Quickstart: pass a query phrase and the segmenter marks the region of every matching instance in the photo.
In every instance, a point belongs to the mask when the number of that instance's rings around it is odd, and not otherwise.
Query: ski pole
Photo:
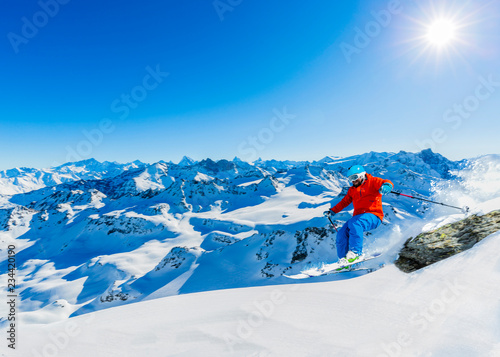
[[[331,219],[330,215],[325,214],[325,215],[329,220],[332,225],[337,233],[338,233],[338,231],[335,225]]]
[[[434,201],[427,199],[416,197],[409,195],[403,194],[395,191],[391,191],[391,193],[401,196],[402,196],[423,201],[431,203],[438,204],[449,207],[461,210],[463,213],[467,213],[469,211],[469,207],[465,206],[461,208],[443,203]]]

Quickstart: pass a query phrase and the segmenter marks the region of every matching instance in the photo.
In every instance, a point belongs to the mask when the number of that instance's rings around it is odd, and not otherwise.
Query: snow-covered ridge
[[[15,244],[24,322],[45,323],[106,308],[165,296],[228,288],[289,283],[282,273],[298,271],[312,262],[336,260],[334,230],[321,213],[339,200],[344,187],[349,186],[344,173],[354,163],[363,164],[368,172],[393,180],[396,189],[413,195],[436,196],[450,204],[470,203],[470,182],[466,172],[477,162],[487,161],[485,176],[497,169],[498,157],[459,162],[453,162],[428,150],[418,153],[370,153],[348,158],[329,157],[316,162],[284,162],[260,160],[251,164],[237,159],[215,161],[208,159],[197,162],[187,159],[178,165],[164,162],[149,164],[134,163],[125,165],[95,162],[67,164],[60,168],[73,176],[61,183],[37,181],[42,187],[30,190],[19,180],[19,193],[1,197],[0,222],[0,240],[5,244]],[[367,249],[386,251],[388,261],[394,258],[405,239],[437,216],[456,213],[421,202],[390,195],[384,201],[385,220],[383,225],[366,237]],[[346,211],[335,216],[337,225],[341,225],[353,213]],[[34,172],[27,170],[8,174],[10,179]],[[453,186],[455,195],[446,198],[442,191]],[[496,192],[489,192],[489,198],[500,197]]]
[[[101,163],[94,159],[90,159],[77,162],[67,163],[56,167],[44,169],[24,168],[17,168],[0,171],[0,195],[8,195],[27,192],[45,187],[58,185],[58,184],[80,180],[89,180],[113,177],[125,171],[147,165],[139,161],[135,161],[127,164],[122,164],[106,161]]]
[[[23,193],[42,188],[80,180],[98,180],[117,176],[127,171],[132,171],[149,166],[158,167],[174,167],[181,170],[202,172],[207,171],[211,173],[217,172],[236,173],[241,172],[252,175],[254,171],[264,170],[271,173],[311,165],[326,168],[338,167],[339,171],[345,170],[355,162],[364,165],[372,165],[376,163],[382,163],[386,160],[398,160],[402,165],[414,167],[416,171],[427,171],[431,170],[430,174],[440,176],[447,176],[450,171],[458,168],[463,162],[452,162],[444,157],[429,150],[425,150],[417,154],[402,152],[397,154],[391,153],[370,153],[344,158],[328,156],[318,161],[284,161],[259,159],[252,163],[245,162],[236,157],[232,161],[224,160],[214,161],[209,158],[198,162],[185,155],[177,165],[163,161],[150,165],[137,160],[133,162],[124,164],[106,161],[102,162],[92,159],[66,163],[60,166],[43,169],[27,168],[16,168],[0,171],[0,195],[10,195],[18,193]]]

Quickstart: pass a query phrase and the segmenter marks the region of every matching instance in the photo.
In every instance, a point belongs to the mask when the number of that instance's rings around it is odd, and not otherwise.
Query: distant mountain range
[[[354,162],[360,163],[364,165],[382,161],[386,159],[397,160],[405,165],[419,165],[436,171],[442,176],[446,176],[449,171],[457,168],[464,160],[458,163],[449,160],[438,154],[434,153],[429,149],[416,154],[401,152],[397,154],[385,153],[371,153],[344,158],[337,158],[328,156],[318,161],[285,161],[269,160],[265,161],[260,159],[251,164],[236,158],[231,161],[223,160],[215,162],[209,159],[198,162],[186,156],[176,165],[171,162],[160,161],[159,163],[174,167],[178,166],[182,167],[193,166],[211,170],[227,170],[233,168],[247,169],[252,168],[268,169],[272,171],[281,170],[312,165],[326,168],[336,166],[344,169]],[[83,161],[66,163],[59,166],[45,169],[25,168],[16,168],[0,171],[0,195],[10,195],[18,193],[23,193],[46,187],[74,181],[104,179],[117,176],[125,171],[143,168],[150,165],[137,160],[133,162],[124,164],[106,161],[100,162],[94,159],[81,160]]]

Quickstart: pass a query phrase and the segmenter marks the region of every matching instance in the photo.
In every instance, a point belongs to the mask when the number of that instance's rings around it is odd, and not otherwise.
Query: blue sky
[[[310,3],[294,0],[220,0],[135,1],[11,0],[5,2],[0,21],[1,43],[0,169],[23,166],[44,167],[93,157],[101,161],[178,161],[185,155],[195,158],[231,159],[237,156],[245,160],[270,159],[315,160],[327,155],[346,156],[372,151],[416,151],[429,147],[451,159],[459,159],[500,152],[499,134],[500,72],[500,3],[471,1],[388,1],[318,0]],[[428,34],[430,25],[443,20],[453,28],[451,39],[438,46]]]

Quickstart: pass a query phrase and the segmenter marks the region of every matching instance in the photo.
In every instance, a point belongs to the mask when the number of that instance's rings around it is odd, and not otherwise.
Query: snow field
[[[497,253],[500,249],[500,233],[496,233],[483,240],[470,250],[411,274],[404,274],[391,265],[374,273],[347,280],[222,290],[167,297],[92,313],[49,325],[23,325],[19,354],[35,356],[134,356],[139,355],[162,356],[387,356],[497,356],[500,339],[500,301],[498,297],[500,282],[500,261]]]

